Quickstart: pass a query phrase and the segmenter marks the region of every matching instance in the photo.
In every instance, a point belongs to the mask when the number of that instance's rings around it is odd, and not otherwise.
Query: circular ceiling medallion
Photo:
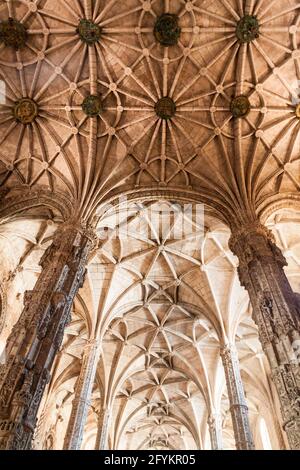
[[[300,119],[300,102],[296,107],[295,114],[296,112],[296,117]]]
[[[251,106],[250,102],[247,96],[242,95],[234,98],[231,103],[230,108],[232,114],[235,118],[239,118],[244,117],[250,112]]]
[[[259,23],[256,16],[248,15],[247,15],[242,18],[239,21],[237,25],[236,31],[236,35],[240,42],[243,43],[248,43],[259,37]]]
[[[23,98],[18,101],[15,104],[13,108],[13,114],[15,118],[17,121],[22,123],[23,124],[29,124],[33,122],[38,114],[38,106],[35,101],[29,98]]]
[[[154,27],[154,35],[156,39],[161,45],[166,46],[171,46],[176,45],[180,36],[181,32],[181,28],[179,26],[178,19],[177,15],[166,13],[158,17]]]
[[[155,105],[155,111],[158,117],[165,120],[171,119],[175,114],[176,110],[176,105],[174,101],[169,97],[164,97],[160,99],[159,99]]]
[[[89,20],[85,19],[81,19],[78,26],[77,31],[82,41],[89,45],[91,45],[99,41],[101,34],[101,27],[93,22]]]
[[[91,117],[95,117],[99,115],[102,110],[102,105],[101,98],[97,95],[88,95],[84,100],[82,104],[82,109],[87,116]]]
[[[10,17],[7,21],[0,22],[0,41],[3,42],[7,46],[12,47],[17,50],[25,46],[28,35],[27,36],[27,31],[24,25],[18,21]]]

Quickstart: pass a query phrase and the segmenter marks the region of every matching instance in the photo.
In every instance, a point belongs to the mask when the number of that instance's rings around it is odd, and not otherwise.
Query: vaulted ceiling
[[[76,202],[75,207],[87,218],[99,203],[114,191],[140,191],[144,188],[176,190],[193,194],[223,212],[234,214],[241,208],[250,213],[261,208],[280,193],[286,196],[299,191],[300,162],[299,157],[299,107],[297,103],[300,57],[299,48],[299,0],[246,0],[162,1],[73,0],[72,5],[64,0],[8,1],[0,0],[1,21],[12,17],[23,25],[27,36],[18,50],[0,43],[0,71],[2,99],[0,124],[1,160],[0,174],[2,184],[31,188],[38,187],[64,192]],[[166,13],[176,15],[177,23],[173,37],[171,24],[171,46],[160,45],[163,38],[153,32],[159,18]],[[247,14],[254,22],[247,29]],[[90,95],[100,98],[89,102],[85,100]],[[168,102],[159,101],[164,97],[170,97]],[[239,105],[233,99],[241,96]],[[90,23],[81,23],[85,17]]]
[[[300,85],[300,0],[93,0],[0,0],[0,186],[11,189],[12,198],[44,192],[56,208],[55,200],[87,221],[97,220],[98,233],[106,232],[90,260],[88,278],[74,305],[72,323],[67,330],[64,346],[56,364],[49,389],[47,427],[56,429],[57,446],[62,442],[85,341],[96,333],[104,342],[84,442],[85,448],[93,447],[97,430],[97,414],[103,405],[114,407],[109,443],[116,448],[206,448],[207,418],[211,411],[221,406],[225,444],[229,448],[234,445],[223,373],[219,356],[220,345],[236,337],[252,425],[259,414],[274,416],[268,367],[261,351],[247,296],[239,283],[236,271],[237,261],[228,248],[229,223],[265,212],[266,221],[271,202],[300,200],[300,111],[298,98]],[[22,293],[33,285],[39,270],[37,263],[61,218],[57,210],[35,209],[18,219],[0,226],[0,248],[4,261],[1,271],[6,281],[14,280],[7,300],[14,316],[4,326],[2,335],[6,336],[22,307]],[[287,273],[295,291],[300,292],[299,214],[285,211],[267,220],[289,262]],[[204,225],[195,223],[193,217],[182,214],[181,201],[204,201],[206,208]],[[139,201],[127,212],[121,204],[114,213],[104,211],[103,202],[128,193]],[[172,213],[170,230],[161,231],[164,211]],[[185,230],[178,239],[171,231],[184,224]],[[168,27],[160,28],[167,13]]]

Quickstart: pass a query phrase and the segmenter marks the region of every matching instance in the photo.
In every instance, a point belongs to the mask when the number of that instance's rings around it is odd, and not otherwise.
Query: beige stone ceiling
[[[71,3],[63,0],[9,1],[0,0],[0,18],[14,17],[23,22],[28,30],[27,47],[18,51],[0,45],[1,77],[5,91],[0,120],[1,164],[1,181],[8,185],[20,184],[32,188],[39,186],[68,193],[86,218],[95,206],[114,189],[131,191],[146,187],[193,192],[223,211],[230,210],[232,215],[240,207],[251,211],[280,194],[299,192],[299,120],[294,112],[299,76],[299,0],[274,0],[152,1],[130,0],[75,0]],[[153,29],[157,17],[164,12],[177,13],[182,32],[178,44],[171,47],[163,47],[154,40]],[[22,96],[35,99],[39,109],[35,122],[28,127],[14,121],[11,108]],[[257,15],[260,26],[259,38],[248,44],[240,44],[235,33],[237,21],[245,14]],[[76,31],[79,19],[84,17],[91,19],[101,27],[100,41],[91,46],[84,44]],[[171,96],[177,107],[176,116],[167,121],[158,118],[153,107],[158,99],[166,95]],[[252,110],[245,119],[233,119],[230,109],[231,98],[240,95],[248,95]],[[98,118],[88,118],[80,107],[87,94],[101,94],[103,110]]]
[[[221,406],[225,447],[233,448],[233,434],[223,373],[219,357],[220,344],[236,338],[253,430],[261,413],[270,424],[270,432],[274,445],[279,445],[273,420],[272,389],[268,381],[269,370],[261,351],[247,296],[238,281],[236,270],[237,261],[228,248],[229,229],[207,211],[204,228],[195,226],[178,241],[159,229],[160,214],[153,225],[148,212],[154,208],[158,214],[168,203],[159,195],[196,199],[217,210],[220,220],[227,222],[245,211],[253,215],[279,199],[299,198],[300,178],[300,120],[296,115],[295,102],[300,74],[300,0],[151,0],[64,0],[0,1],[0,20],[13,17],[23,22],[28,31],[27,46],[17,52],[0,44],[0,148],[0,184],[22,191],[42,189],[51,191],[54,198],[64,194],[79,214],[90,221],[101,202],[119,193],[135,193],[149,200],[143,208],[137,207],[121,219],[129,230],[128,238],[115,237],[118,227],[109,213],[101,215],[97,228],[109,227],[107,240],[99,244],[90,261],[88,278],[74,305],[72,324],[68,327],[63,349],[56,363],[40,426],[44,437],[51,432],[57,448],[62,446],[84,343],[96,334],[104,341],[83,444],[84,448],[93,448],[97,429],[97,414],[103,405],[114,407],[109,442],[116,448],[208,448],[207,417],[214,408]],[[0,251],[4,260],[1,271],[7,285],[7,310],[13,311],[13,317],[7,318],[1,334],[4,339],[21,311],[23,291],[32,287],[39,272],[38,259],[51,241],[55,227],[61,220],[57,213],[38,210],[0,226]],[[284,211],[269,218],[268,222],[288,260],[287,274],[295,291],[300,292],[299,213]],[[177,13],[182,33],[178,45],[164,48],[154,40],[153,29],[157,16],[165,12]],[[260,37],[248,44],[239,44],[235,32],[237,21],[246,14],[257,15],[260,26]],[[33,98],[39,107],[34,123],[25,126],[13,119],[12,108],[21,97]],[[100,41],[91,46],[84,44],[76,31],[80,18],[90,18],[101,27]],[[246,94],[251,102],[251,112],[244,119],[234,119],[230,110],[231,99]],[[176,114],[168,121],[160,119],[155,112],[156,101],[168,94],[176,104]],[[80,105],[89,94],[101,94],[102,110],[97,118],[87,118]],[[173,225],[182,223],[181,213],[173,215]]]
[[[174,240],[167,231],[163,234],[159,230],[167,202],[161,201],[146,204],[145,210],[130,211],[127,238],[115,237],[114,219],[108,214],[101,219],[99,226],[109,227],[108,238],[97,250],[90,261],[87,280],[73,307],[72,322],[67,329],[63,347],[54,367],[52,380],[45,398],[41,423],[44,437],[52,430],[56,448],[61,448],[74,396],[74,389],[85,344],[97,332],[98,338],[103,338],[101,355],[83,444],[83,448],[93,448],[97,431],[97,414],[104,406],[113,407],[109,440],[113,448],[172,448],[179,449],[210,448],[206,422],[210,411],[221,406],[224,444],[227,449],[235,447],[222,366],[219,357],[219,347],[228,338],[236,338],[243,380],[249,405],[252,428],[256,429],[258,417],[266,418],[274,447],[279,446],[275,428],[274,392],[268,380],[269,369],[260,347],[247,296],[239,284],[236,271],[236,260],[228,249],[229,230],[213,218],[207,217],[204,233],[198,227],[190,234],[190,224],[184,239]],[[42,252],[51,241],[55,224],[41,220],[29,221],[25,219],[1,225],[0,238],[1,257],[4,261],[2,277],[9,278],[11,271],[15,277],[7,292],[9,310],[17,317],[22,307],[22,295],[25,289],[31,289],[39,272],[37,264]],[[300,276],[299,213],[286,210],[271,217],[268,223],[288,260],[287,275],[295,291],[300,293]],[[6,337],[14,321],[7,315],[2,337]],[[157,209],[158,215],[154,222],[147,215]],[[175,214],[179,225],[182,214]],[[125,221],[122,214],[120,225]]]

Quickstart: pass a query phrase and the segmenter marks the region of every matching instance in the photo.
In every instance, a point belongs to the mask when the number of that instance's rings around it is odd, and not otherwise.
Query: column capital
[[[93,339],[88,339],[86,342],[86,343],[83,348],[83,355],[88,355],[94,350],[99,349],[100,352],[100,343],[99,339],[95,339],[95,338]]]
[[[220,347],[220,355],[223,362],[228,362],[228,361],[232,362],[233,360],[238,362],[238,352],[235,344],[231,343],[229,343]]]
[[[211,411],[209,415],[208,414],[207,422],[209,426],[214,426],[217,420],[221,419],[221,413],[216,411]]]
[[[267,227],[260,222],[261,221],[257,219],[255,220],[236,225],[232,224],[230,228],[232,233],[231,238],[233,242],[245,237],[253,235],[261,235],[266,237],[274,241],[275,241],[274,235],[272,233]]]
[[[258,260],[265,261],[268,259],[278,263],[278,265],[282,267],[287,265],[286,260],[281,251],[276,245],[275,237],[270,230],[258,221],[255,221],[244,225],[232,228],[232,232],[229,241],[229,247],[234,254],[239,258],[239,264],[240,268],[244,266],[246,267],[251,261]]]
[[[220,346],[220,354],[221,356],[225,355],[229,353],[237,353],[237,349],[235,344],[233,343],[227,343]]]
[[[92,225],[86,223],[85,221],[78,217],[74,216],[69,219],[65,220],[62,224],[57,227],[57,231],[56,232],[57,236],[59,236],[63,234],[67,231],[77,232],[81,234],[83,236],[87,238],[92,242],[94,243],[96,241],[97,237],[96,231]]]

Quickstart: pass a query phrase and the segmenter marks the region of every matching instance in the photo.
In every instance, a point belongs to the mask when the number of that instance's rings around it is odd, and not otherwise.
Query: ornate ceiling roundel
[[[125,2],[102,0],[95,2],[74,1],[71,6],[67,1],[47,0],[8,2],[0,0],[1,129],[0,182],[8,186],[21,185],[30,188],[38,186],[68,193],[86,217],[110,191],[125,187],[134,191],[144,187],[193,191],[219,207],[235,209],[237,205],[257,207],[268,197],[299,192],[299,106],[298,101],[299,59],[299,4],[298,0],[240,2],[236,0],[151,1],[133,0]]]
[[[300,190],[300,113],[299,102],[300,58],[300,0],[190,0],[85,0],[30,0],[0,1],[0,186],[49,190],[56,194],[63,193],[84,218],[90,217],[102,200],[117,192],[142,190],[146,195],[189,193],[234,216],[241,209],[255,211],[270,198],[295,196]],[[84,299],[78,300],[66,347],[69,368],[78,363],[86,333],[80,334],[84,312],[96,316],[88,322],[98,321],[99,305],[104,306],[106,355],[99,367],[99,377],[103,379],[102,389],[114,390],[116,400],[114,440],[116,447],[165,448],[204,447],[202,432],[197,426],[207,424],[207,414],[214,401],[211,390],[218,381],[219,339],[224,331],[236,333],[241,343],[239,352],[246,364],[243,373],[247,387],[257,387],[251,410],[257,414],[256,401],[264,400],[265,379],[255,375],[261,366],[256,329],[247,312],[247,304],[237,280],[235,260],[227,248],[228,230],[215,221],[209,221],[204,234],[195,233],[178,242],[161,236],[157,226],[151,239],[146,234],[151,204],[163,205],[156,200],[130,214],[131,232],[126,245],[112,237],[99,248],[90,267],[91,295],[84,310]],[[290,252],[291,277],[298,286],[298,255]],[[272,224],[280,243],[283,222],[279,219]],[[281,246],[297,246],[298,234],[292,234]],[[241,299],[239,311],[231,310],[232,298]],[[228,410],[227,398],[220,387],[219,398]],[[93,395],[93,406],[99,406],[99,391]],[[252,378],[246,373],[252,362],[255,373]],[[96,433],[96,420],[90,416],[91,428]],[[104,221],[110,234],[116,228]],[[64,388],[66,402],[73,394]]]

